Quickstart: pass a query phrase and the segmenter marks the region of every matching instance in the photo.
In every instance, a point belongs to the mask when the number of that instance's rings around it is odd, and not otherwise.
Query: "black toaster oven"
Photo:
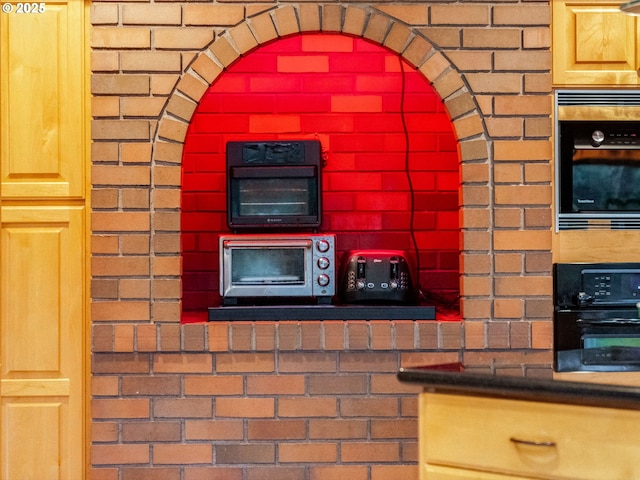
[[[231,230],[256,231],[283,229],[302,231],[317,229],[321,223],[322,177],[321,173],[322,163],[321,144],[318,140],[294,141],[273,141],[227,142],[227,221]]]

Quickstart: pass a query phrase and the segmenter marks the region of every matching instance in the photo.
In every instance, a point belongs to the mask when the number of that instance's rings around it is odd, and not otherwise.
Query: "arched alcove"
[[[207,90],[192,117],[184,145],[182,167],[182,195],[183,311],[193,314],[219,304],[218,285],[218,234],[227,233],[225,191],[225,147],[228,140],[319,139],[324,153],[323,184],[323,221],[320,231],[337,234],[338,257],[349,249],[397,249],[409,251],[419,260],[421,288],[429,300],[453,305],[459,294],[458,271],[459,245],[459,157],[451,120],[440,98],[428,81],[395,53],[363,39],[337,34],[324,33],[295,35],[260,46],[230,65]]]
[[[444,56],[422,35],[390,17],[364,11],[356,7],[337,7],[344,11],[338,23],[329,25],[324,17],[332,6],[322,6],[319,11],[322,23],[316,15],[315,9],[292,5],[262,13],[227,31],[213,42],[208,49],[195,56],[193,61],[179,81],[158,124],[152,157],[152,189],[182,187],[182,162],[185,157],[184,146],[191,119],[210,87],[218,82],[238,59],[251,56],[255,49],[291,35],[313,33],[328,33],[363,39],[373,46],[395,54],[397,65],[401,58],[412,73],[422,77],[422,81],[429,83],[448,112],[457,140],[459,178],[465,178],[465,163],[487,162],[488,154],[482,120],[463,79]],[[153,266],[160,259],[163,278],[182,279],[182,249],[178,254],[179,262],[169,261],[167,252],[156,249],[157,240],[151,249],[152,278],[159,269]],[[151,213],[152,230],[158,235],[167,231],[156,219],[165,212],[161,205],[152,204]],[[455,215],[456,228],[464,230],[465,217],[464,213],[465,193],[464,187],[457,184],[461,208]],[[177,299],[178,310],[167,308],[172,301],[152,291],[152,300],[156,298],[161,301],[163,317],[172,312],[180,317],[181,301]],[[449,238],[449,243],[457,243],[464,255],[464,236],[458,243],[457,239]],[[464,265],[455,274],[457,283],[458,274],[465,276]],[[212,227],[212,232],[226,227],[217,225]],[[458,262],[458,249],[453,264]]]

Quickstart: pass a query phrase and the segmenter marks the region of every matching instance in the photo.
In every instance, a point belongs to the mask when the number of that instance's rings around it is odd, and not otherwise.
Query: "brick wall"
[[[548,2],[498,3],[396,3],[360,2],[356,5],[304,3],[210,3],[94,1],[91,6],[92,130],[92,299],[92,478],[100,480],[153,479],[355,478],[372,479],[415,478],[415,392],[395,382],[393,373],[401,365],[457,360],[483,368],[509,368],[521,375],[550,375],[551,356],[551,144],[550,11]],[[241,57],[274,40],[312,31],[360,37],[398,55],[431,83],[451,117],[460,155],[460,288],[463,322],[332,322],[199,324],[181,325],[181,196],[183,151],[190,121],[206,91]]]

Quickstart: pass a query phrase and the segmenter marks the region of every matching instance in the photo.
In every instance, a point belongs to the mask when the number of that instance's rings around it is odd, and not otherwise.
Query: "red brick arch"
[[[178,82],[159,121],[154,142],[152,165],[152,188],[155,193],[151,214],[152,230],[157,237],[169,232],[163,219],[172,214],[171,208],[164,208],[163,195],[180,187],[182,150],[191,118],[207,89],[231,64],[257,47],[287,36],[313,32],[341,34],[360,37],[396,53],[425,77],[442,99],[451,116],[459,144],[462,167],[461,177],[465,177],[465,161],[475,162],[488,159],[487,143],[484,139],[484,126],[476,105],[462,78],[449,61],[428,39],[399,20],[381,13],[356,7],[336,5],[289,5],[256,15],[223,33],[206,49],[197,54]],[[151,258],[153,275],[180,278],[179,252],[166,250],[155,248]],[[178,299],[176,309],[170,310],[179,318],[180,312]],[[152,292],[155,301],[168,301]],[[462,228],[464,229],[465,215],[461,215]],[[167,260],[172,257],[179,257],[173,263]],[[464,200],[465,194],[463,189],[460,194]]]

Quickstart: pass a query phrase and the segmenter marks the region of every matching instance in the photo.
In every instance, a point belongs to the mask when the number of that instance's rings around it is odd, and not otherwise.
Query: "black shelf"
[[[212,307],[208,309],[208,321],[235,321],[242,320],[246,321],[267,320],[275,321],[284,320],[295,320],[299,321],[312,320],[435,320],[435,306],[380,305],[244,305],[242,306],[228,306]]]

